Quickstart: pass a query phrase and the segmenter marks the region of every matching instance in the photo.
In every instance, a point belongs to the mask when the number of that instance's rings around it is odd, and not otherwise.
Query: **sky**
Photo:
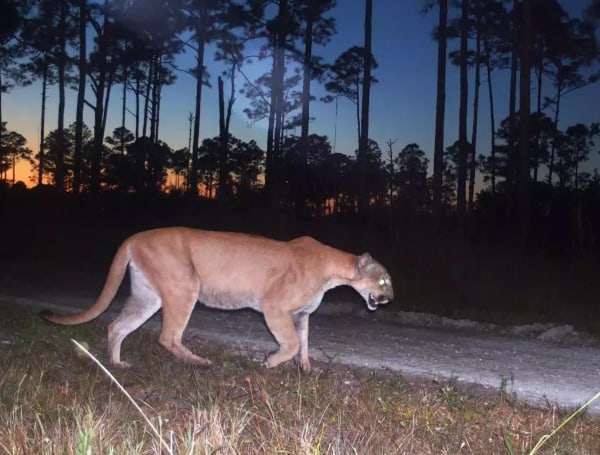
[[[380,82],[371,86],[370,135],[386,153],[388,141],[395,141],[392,147],[394,156],[409,143],[417,143],[432,162],[433,154],[436,95],[437,44],[432,38],[432,32],[437,22],[437,8],[425,14],[421,11],[426,0],[373,0],[373,53],[380,66],[372,73]],[[174,149],[188,146],[189,114],[194,111],[195,80],[185,72],[178,72],[176,84],[163,88],[159,138]],[[351,154],[357,149],[355,105],[340,97],[336,112],[336,103],[326,104],[319,101],[312,102],[310,132],[328,136],[336,151]],[[3,119],[8,122],[7,129],[24,134],[32,151],[38,152],[41,97],[41,84],[36,83],[26,88],[15,88],[3,96]],[[345,50],[354,45],[363,46],[364,0],[339,0],[330,14],[336,18],[337,33],[326,46],[315,46],[314,53],[330,63]],[[559,128],[563,129],[578,122],[587,124],[600,121],[600,84],[598,83],[567,95],[562,101]],[[200,139],[218,135],[217,78],[223,68],[211,60],[215,47],[208,46],[206,55],[210,58],[206,63],[212,87],[203,89]],[[458,69],[449,63],[447,69],[446,95],[445,147],[454,143],[458,135],[459,86]],[[243,111],[249,104],[243,95],[237,93],[230,133],[246,141],[253,139],[264,149],[266,137],[266,120],[251,125]],[[489,109],[486,86],[482,86],[480,97],[477,154],[488,154],[490,149]],[[495,115],[497,124],[508,115],[508,70],[494,72]],[[106,133],[107,137],[120,123],[121,89],[113,88]],[[56,129],[58,93],[54,86],[47,97],[46,132]],[[269,59],[246,64],[243,69],[251,79],[271,69]],[[579,17],[589,2],[584,0],[562,0],[562,4],[571,17]],[[75,92],[70,91],[67,99],[66,126],[75,119]],[[473,104],[473,71],[469,73],[469,138],[471,128]],[[181,68],[191,68],[194,64],[192,54],[178,56],[176,63]],[[27,182],[31,172],[28,165],[21,164],[16,178]],[[312,81],[311,92],[318,99],[326,93],[321,84]],[[600,155],[594,151],[586,168],[600,167]],[[93,123],[92,112],[86,108],[85,121],[91,127]],[[261,43],[257,42],[247,47],[247,53],[252,54]],[[449,41],[448,51],[458,48],[458,40]],[[129,129],[134,130],[134,117],[129,116],[127,123]],[[235,85],[240,89],[244,79],[238,74]],[[455,17],[459,12],[451,9],[449,17]],[[553,112],[548,110],[546,114],[553,117]]]

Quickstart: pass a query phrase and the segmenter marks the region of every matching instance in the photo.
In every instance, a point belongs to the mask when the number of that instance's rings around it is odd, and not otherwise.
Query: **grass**
[[[304,376],[292,364],[269,370],[243,356],[236,356],[194,340],[187,341],[193,349],[207,354],[215,362],[209,369],[202,369],[181,363],[160,347],[154,337],[141,331],[132,334],[124,344],[124,358],[134,360],[132,369],[112,371],[159,433],[160,439],[128,399],[100,368],[72,344],[71,339],[86,343],[92,353],[105,363],[105,325],[101,322],[72,327],[58,327],[43,322],[33,312],[0,305],[0,454],[167,454],[469,454],[527,454],[534,448],[541,437],[552,432],[568,415],[553,408],[539,409],[530,408],[502,391],[482,393],[479,389],[461,387],[452,381],[443,383],[411,380],[392,373],[350,369],[333,364],[317,364],[316,372]],[[600,422],[597,418],[581,414],[574,417],[539,449],[538,454],[600,454]]]

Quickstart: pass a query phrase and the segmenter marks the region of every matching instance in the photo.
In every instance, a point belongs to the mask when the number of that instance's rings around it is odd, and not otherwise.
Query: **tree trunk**
[[[104,16],[103,23],[100,34],[98,37],[98,52],[99,72],[96,87],[96,102],[94,112],[94,137],[90,168],[91,177],[90,182],[90,188],[92,193],[97,193],[100,189],[100,171],[103,146],[103,131],[105,94],[107,75],[107,48],[108,18],[108,11],[106,11]]]
[[[273,192],[271,189],[275,182],[274,169],[273,148],[274,136],[274,129],[276,104],[276,99],[272,89],[271,93],[271,97],[269,109],[267,136],[266,151],[265,174],[265,187],[268,199]],[[275,56],[273,56],[272,70],[272,74],[276,74],[276,65],[277,65]],[[275,44],[277,40],[273,40]]]
[[[90,184],[90,188],[93,193],[100,191],[100,171],[103,140],[102,124],[104,103],[105,75],[104,70],[101,70],[96,89],[96,105],[94,111],[94,137],[90,168],[91,177]]]
[[[469,212],[472,212],[474,207],[474,192],[476,169],[476,148],[478,119],[479,99],[480,85],[480,70],[481,48],[481,34],[478,26],[476,37],[475,71],[474,93],[473,114],[472,134],[469,162],[469,180],[468,203],[468,208]]]
[[[361,127],[358,162],[359,168],[359,189],[358,208],[359,212],[363,212],[368,208],[369,202],[369,196],[367,193],[365,167],[367,160],[369,133],[370,88],[371,84],[372,50],[372,0],[365,0],[364,42],[364,71],[362,92]]]
[[[114,80],[115,72],[115,68],[111,64],[107,75],[105,87],[106,87],[105,92],[103,112],[102,122],[101,127],[102,132],[102,136],[104,139],[104,134],[106,130],[106,126],[108,114],[108,109],[110,97]],[[110,59],[115,59],[114,54]]]
[[[152,85],[150,107],[151,105],[150,122],[150,139],[151,143],[156,143],[157,141],[156,123],[157,111],[158,87],[159,85],[160,61],[160,56],[156,56],[154,61],[153,80]]]
[[[539,115],[542,111],[542,96],[543,74],[543,65],[541,61],[536,66],[537,70],[535,71],[536,75],[537,89],[537,95],[536,112],[538,115],[538,121],[540,121]],[[540,139],[541,131],[541,125],[536,129],[536,133],[535,142],[536,146],[533,152],[533,180],[534,184],[538,182],[539,162]]]
[[[235,102],[235,76],[237,64],[236,66],[235,62],[232,66],[230,74],[230,96],[227,104],[227,108],[225,122],[225,130],[227,134],[227,138],[229,136],[230,122],[232,114],[233,106]]]
[[[541,114],[542,110],[542,94],[543,78],[543,74],[542,69],[540,69],[536,72],[537,86],[538,90],[537,91],[537,99],[536,112]]]
[[[136,78],[135,99],[135,140],[139,139],[140,109],[140,103],[141,83],[141,79],[139,73]]]
[[[555,108],[554,125],[554,137],[551,144],[551,150],[549,164],[548,176],[547,180],[548,184],[552,185],[552,181],[554,168],[554,162],[556,150],[556,138],[558,131],[558,122],[559,118],[560,106],[562,87],[559,85],[557,92]]]
[[[55,186],[61,190],[65,190],[65,182],[66,174],[64,156],[65,149],[64,126],[65,103],[66,67],[67,62],[66,47],[66,35],[67,9],[66,0],[62,0],[60,6],[61,11],[60,18],[60,22],[58,34],[58,40],[60,48],[57,67],[58,75],[59,101],[58,106],[57,146],[57,157],[55,179]]]
[[[190,111],[188,118],[188,124],[189,122],[188,131],[188,150],[189,156],[187,160],[185,172],[186,179],[185,182],[185,192],[189,191],[191,174],[191,161],[192,139],[192,135],[194,120],[194,114]]]
[[[44,62],[42,85],[41,119],[40,122],[40,138],[38,170],[38,185],[42,185],[43,181],[43,177],[45,162],[45,120],[47,83],[48,79],[48,66],[46,62]]]
[[[76,195],[80,191],[82,167],[83,141],[83,118],[86,84],[86,70],[87,60],[86,52],[87,48],[86,41],[86,27],[87,23],[86,16],[86,0],[80,0],[79,5],[79,75],[76,110],[74,149],[73,178],[73,191]]]
[[[281,0],[279,7],[279,16],[275,41],[272,89],[272,95],[271,108],[273,115],[273,140],[271,164],[272,166],[271,172],[275,174],[275,178],[271,179],[269,190],[271,206],[279,206],[279,194],[281,163],[281,143],[283,132],[283,128],[284,112],[285,106],[283,93],[284,89],[285,67],[285,44],[289,30],[289,13],[287,0]]]
[[[531,0],[523,0],[522,6],[523,10],[521,27],[522,33],[521,51],[520,55],[521,59],[521,68],[519,85],[520,87],[520,99],[519,158],[518,187],[518,200],[521,228],[521,241],[523,245],[527,241],[529,228],[530,194],[529,156],[530,103],[531,35]]]
[[[223,80],[219,75],[218,80],[219,117],[219,175],[217,194],[217,199],[222,202],[227,199],[227,181],[228,171],[227,167],[228,155],[228,133],[226,129],[224,90]]]
[[[206,9],[205,7],[200,10],[200,17],[196,31],[197,44],[196,63],[196,93],[194,117],[193,137],[191,154],[192,158],[192,167],[189,179],[188,191],[194,195],[198,195],[198,152],[199,146],[200,124],[202,93],[202,86],[204,71],[204,62],[205,44],[206,38],[205,34],[206,24]],[[202,6],[206,2],[201,2]]]
[[[146,85],[145,90],[144,105],[143,112],[142,135],[143,137],[147,137],[147,128],[149,111],[150,95],[151,91],[152,83],[154,76],[153,72],[154,70],[154,60],[156,56],[152,55],[149,60],[148,65],[148,72]]]
[[[512,42],[511,57],[510,76],[509,99],[509,126],[508,153],[513,154],[515,149],[517,140],[516,135],[515,114],[516,112],[516,97],[517,75],[519,61],[518,56],[519,30],[519,25],[517,21],[518,0],[513,0],[512,17]],[[508,183],[514,185],[516,184],[512,169],[507,169],[507,174],[506,178]]]
[[[467,167],[467,151],[468,147],[467,136],[467,120],[468,86],[468,62],[467,58],[468,48],[468,35],[469,25],[468,21],[469,9],[469,0],[462,0],[460,27],[460,96],[459,119],[459,151],[457,175],[457,212],[461,229],[465,227],[466,207],[466,189]]]
[[[16,161],[17,153],[15,150],[12,154],[12,176],[11,183],[14,187],[15,181],[15,177]]]
[[[490,126],[491,152],[490,157],[491,161],[490,166],[491,164],[491,191],[493,197],[496,192],[496,167],[495,144],[495,124],[494,101],[492,85],[492,76],[491,65],[489,57],[489,52],[486,51],[486,65],[488,85],[488,91],[490,114]]]
[[[160,135],[160,119],[161,107],[162,95],[163,81],[162,60],[162,56],[159,60],[159,65],[157,73],[156,90],[156,97],[155,101],[156,105],[155,114],[155,143],[158,143]]]
[[[305,40],[305,46],[303,72],[302,108],[301,129],[301,138],[303,158],[304,163],[307,156],[310,112],[310,85],[312,74],[312,57],[313,25],[313,18],[314,0],[309,0],[309,4],[307,8]]]
[[[306,187],[306,171],[309,143],[310,98],[310,86],[312,74],[312,55],[313,33],[313,25],[315,4],[315,0],[309,0],[306,12],[305,47],[304,57],[303,74],[302,107],[301,127],[300,148],[301,156],[299,166],[297,170],[299,182]],[[305,191],[299,191],[296,203],[296,210],[303,210],[305,201],[304,196]]]
[[[389,207],[388,232],[388,236],[391,241],[394,237],[394,199],[393,195],[395,175],[394,161],[393,150],[393,146],[398,139],[393,140],[389,139],[386,143],[388,147],[389,170],[388,185],[388,201]]]
[[[439,219],[442,213],[442,187],[444,162],[443,164],[444,134],[445,100],[446,68],[446,63],[447,41],[446,36],[448,7],[447,0],[439,0],[438,48],[437,77],[436,116],[434,151],[433,176],[433,208],[436,218]]]
[[[123,72],[123,83],[122,98],[121,121],[121,125],[120,144],[119,148],[122,155],[125,150],[125,127],[126,121],[127,99],[128,70],[128,64],[124,63],[122,68]],[[128,42],[125,39],[124,46],[124,52],[127,53]]]
[[[360,87],[360,80],[357,74],[356,83],[356,91],[357,95],[356,104],[356,109],[357,131],[357,150],[360,150],[361,138],[361,118]],[[337,100],[336,102],[336,110],[337,108]],[[337,115],[337,109],[336,112]]]

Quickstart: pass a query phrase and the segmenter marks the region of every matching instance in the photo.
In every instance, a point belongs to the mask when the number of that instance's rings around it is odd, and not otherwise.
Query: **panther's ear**
[[[357,259],[357,268],[360,274],[364,274],[365,273],[373,266],[374,262],[373,258],[371,257],[369,253],[364,253],[360,255],[359,255]]]

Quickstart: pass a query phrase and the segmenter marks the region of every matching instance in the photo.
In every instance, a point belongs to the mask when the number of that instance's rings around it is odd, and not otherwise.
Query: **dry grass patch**
[[[112,371],[157,429],[172,453],[181,454],[492,454],[528,453],[542,435],[549,433],[566,416],[554,409],[532,409],[501,393],[481,393],[455,384],[408,380],[396,374],[352,369],[331,364],[317,364],[317,372],[302,376],[292,365],[269,370],[248,358],[230,354],[190,339],[193,349],[207,353],[215,363],[205,370],[180,363],[160,347],[153,336],[137,331],[124,342],[124,358],[133,361],[132,369]],[[95,364],[78,353],[69,339],[85,341],[101,361],[105,360],[105,326],[101,322],[75,327],[60,327],[47,324],[30,312],[0,306],[0,453],[13,454],[145,454],[168,453],[130,402]],[[579,415],[537,453],[550,454],[600,454],[600,432],[597,418]]]

